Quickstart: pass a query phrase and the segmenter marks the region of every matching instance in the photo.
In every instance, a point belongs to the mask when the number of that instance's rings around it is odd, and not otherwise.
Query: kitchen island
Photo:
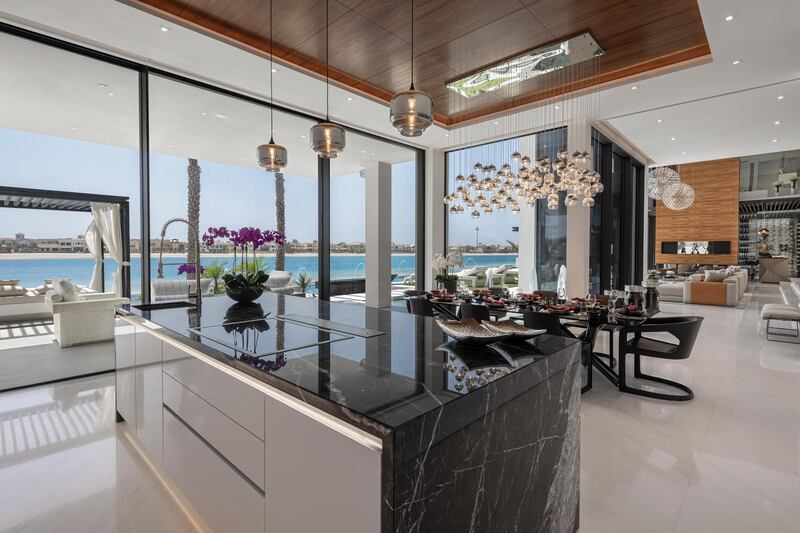
[[[399,312],[266,293],[252,306],[236,304],[225,297],[205,298],[201,308],[120,308],[116,338],[118,418],[132,427],[146,454],[180,491],[212,530],[224,531],[388,533],[413,532],[572,532],[578,529],[579,467],[580,343],[573,339],[543,335],[532,340],[475,348],[453,343],[432,319]]]

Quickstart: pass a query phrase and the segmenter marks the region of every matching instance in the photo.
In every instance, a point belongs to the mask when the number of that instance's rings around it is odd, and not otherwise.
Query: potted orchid
[[[450,293],[455,293],[457,289],[458,276],[452,272],[455,266],[463,266],[463,256],[459,253],[451,253],[446,255],[438,254],[434,255],[433,267],[436,272],[435,279],[440,287],[446,290]]]
[[[237,230],[228,230],[225,226],[216,228],[210,227],[201,240],[207,246],[212,246],[218,238],[227,238],[234,246],[233,269],[222,276],[227,296],[240,303],[249,303],[261,296],[266,288],[265,284],[269,277],[257,255],[258,250],[269,244],[282,245],[285,241],[285,235],[279,232],[250,227],[244,227]]]

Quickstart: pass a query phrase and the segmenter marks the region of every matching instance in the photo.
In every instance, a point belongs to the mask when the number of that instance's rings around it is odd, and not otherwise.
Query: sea
[[[0,255],[0,279],[19,279],[22,287],[32,288],[41,285],[45,279],[55,279],[68,278],[80,285],[89,285],[94,262],[91,258],[82,257],[13,259],[4,259]],[[331,256],[331,279],[363,278],[365,274],[365,257],[361,255],[335,255]],[[465,267],[484,266],[494,266],[504,264],[515,264],[517,256],[510,254],[465,254]],[[296,275],[304,271],[317,280],[317,257],[312,255],[286,255],[286,270]],[[396,282],[415,272],[415,255],[392,255],[392,273],[397,275]],[[131,259],[131,285],[134,295],[138,294],[141,283],[141,259],[137,257]],[[201,261],[204,266],[214,263],[226,263],[229,269],[233,264],[233,256],[203,257]],[[105,264],[106,288],[110,287],[116,263],[113,259],[106,259]],[[164,266],[164,278],[169,279],[185,279],[177,274],[178,266]],[[170,257],[165,258],[165,262],[176,263],[185,262],[186,258]],[[274,267],[274,257],[264,257],[264,265],[270,268]],[[151,271],[155,277],[158,259],[151,259]]]

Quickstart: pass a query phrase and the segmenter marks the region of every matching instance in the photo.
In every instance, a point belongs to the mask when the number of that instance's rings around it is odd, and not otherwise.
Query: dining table
[[[593,375],[592,368],[596,369],[615,386],[619,386],[619,379],[614,358],[614,334],[623,328],[642,324],[658,313],[658,309],[634,314],[628,314],[620,312],[610,314],[606,312],[592,313],[585,311],[579,311],[581,305],[580,299],[572,299],[574,312],[555,312],[561,320],[562,331],[565,336],[580,339],[582,347],[582,361],[587,370],[586,380],[581,389],[583,394],[593,388]],[[441,298],[429,293],[428,297],[435,311],[443,318],[454,320],[460,318],[459,308],[464,302],[488,306],[490,315],[496,320],[505,317],[512,320],[522,321],[524,311],[553,312],[549,301],[534,301],[521,305],[513,301],[505,305],[487,304],[480,299],[456,296],[452,298]],[[609,345],[609,353],[598,352],[594,350],[594,345],[600,331],[606,331],[610,334]],[[581,332],[576,334],[570,328],[583,328]]]

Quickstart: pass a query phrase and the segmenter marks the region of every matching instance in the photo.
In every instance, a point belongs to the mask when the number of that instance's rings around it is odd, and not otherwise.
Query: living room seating
[[[129,301],[127,298],[117,298],[115,293],[87,293],[78,295],[78,300],[55,302],[51,295],[45,298],[45,304],[53,316],[55,339],[62,348],[75,345],[114,340],[115,307]]]
[[[269,273],[269,278],[266,283],[266,285],[269,291],[280,294],[293,294],[299,288],[294,284],[292,282],[292,272],[275,270]]]
[[[455,274],[458,278],[459,282],[463,282],[471,288],[474,289],[485,285],[486,281],[486,267],[474,267],[472,268],[465,269]]]
[[[761,314],[761,321],[766,320],[765,332],[768,340],[780,342],[800,343],[800,307],[795,305],[783,304],[766,304],[762,307]],[[772,320],[794,323],[794,328],[784,328],[774,327],[770,324]]]
[[[707,305],[714,305],[735,307],[748,289],[748,271],[735,266],[731,266],[721,270],[705,269],[701,272],[689,275],[685,280],[662,280],[658,285],[659,297],[661,301]]]
[[[655,317],[640,325],[623,327],[618,330],[619,360],[619,391],[662,400],[687,401],[694,397],[693,391],[686,385],[660,377],[649,375],[641,371],[641,357],[649,357],[674,360],[685,359],[690,356],[702,322],[702,317]],[[676,394],[657,392],[629,386],[627,376],[627,354],[634,355],[634,377],[640,380],[666,385],[678,389],[683,393]],[[645,336],[643,334],[664,334],[670,334],[677,340],[677,344]]]

